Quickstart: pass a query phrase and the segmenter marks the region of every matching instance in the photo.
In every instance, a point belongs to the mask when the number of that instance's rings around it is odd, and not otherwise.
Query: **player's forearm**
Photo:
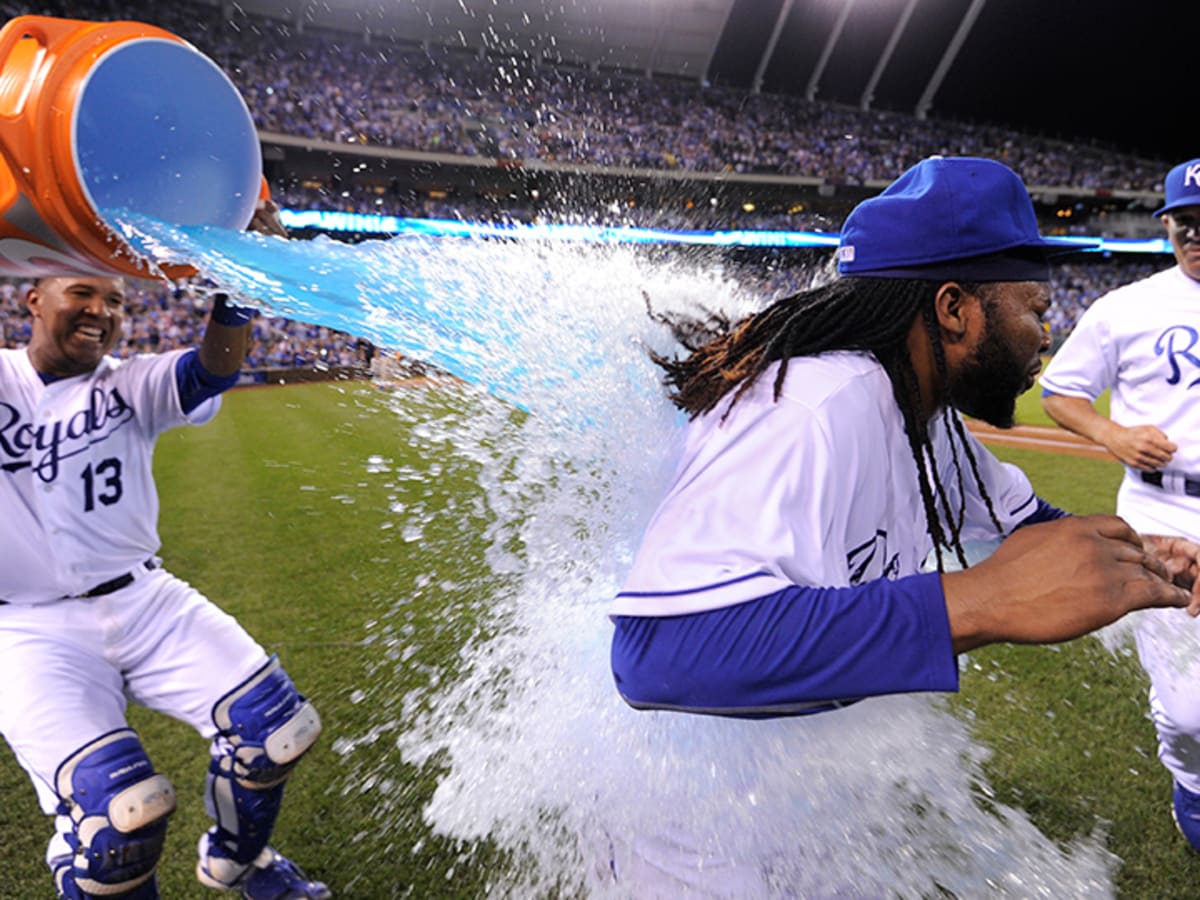
[[[941,576],[953,651],[957,655],[993,643],[1006,640],[1003,617],[996,617],[988,582],[973,577],[974,573],[969,571],[946,573]]]
[[[205,336],[199,351],[199,361],[207,371],[216,376],[223,377],[235,374],[239,371],[246,357],[248,346],[249,326],[233,327],[218,324],[210,321],[206,329]]]
[[[1046,394],[1042,399],[1043,409],[1060,426],[1106,447],[1110,445],[1116,425],[1108,418],[1097,412],[1091,402],[1084,398],[1055,394]]]
[[[250,328],[253,312],[230,304],[223,294],[217,294],[201,346],[199,350],[199,362],[213,376],[227,377],[237,373],[245,360],[249,346]]]

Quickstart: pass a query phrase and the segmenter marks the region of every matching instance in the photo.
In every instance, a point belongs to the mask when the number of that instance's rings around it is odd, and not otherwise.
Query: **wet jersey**
[[[915,464],[888,375],[870,354],[841,352],[791,360],[779,400],[773,394],[778,364],[767,369],[731,409],[728,400],[690,425],[674,481],[648,526],[629,577],[610,611],[612,615],[667,616],[715,609],[770,595],[790,587],[842,587],[916,574],[932,549]],[[965,542],[997,538],[987,506],[957,437],[949,435],[940,414],[930,426],[939,479]],[[969,433],[965,436],[998,519],[1006,535],[1037,511],[1038,501],[1027,478],[1016,467],[1000,462]]]

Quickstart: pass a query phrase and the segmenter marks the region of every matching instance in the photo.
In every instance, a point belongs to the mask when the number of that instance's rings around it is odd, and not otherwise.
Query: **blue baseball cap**
[[[1171,169],[1165,180],[1165,205],[1152,214],[1157,217],[1174,209],[1185,206],[1200,205],[1200,159],[1194,159],[1178,165]]]
[[[854,208],[843,225],[837,256],[837,270],[844,276],[1001,281],[1048,280],[1050,255],[1094,248],[1097,242],[1044,238],[1039,234],[1035,212],[1027,190],[1019,176],[1008,167],[991,159],[967,157],[930,157],[910,168],[878,195],[864,201]]]

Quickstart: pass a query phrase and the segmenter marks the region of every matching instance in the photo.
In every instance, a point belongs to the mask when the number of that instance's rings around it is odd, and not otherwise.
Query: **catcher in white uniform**
[[[1156,213],[1165,226],[1178,265],[1108,293],[1087,310],[1042,377],[1044,408],[1059,424],[1106,446],[1127,468],[1117,499],[1117,513],[1139,531],[1176,533],[1200,540],[1200,404],[1196,403],[1200,379],[1200,158],[1173,167],[1166,179],[1166,203]],[[1150,704],[1159,739],[1159,757],[1174,778],[1173,809],[1180,829],[1191,845],[1200,851],[1200,657],[1182,648],[1181,638],[1200,647],[1200,631],[1195,620],[1163,608],[1138,614],[1135,631],[1140,659],[1151,679]],[[1091,404],[1111,387],[1110,417],[1102,416]]]
[[[34,324],[28,349],[0,349],[0,528],[5,546],[0,589],[0,731],[33,782],[43,809],[57,824],[46,855],[60,898],[158,898],[155,872],[175,798],[170,781],[157,771],[125,716],[128,699],[188,723],[212,743],[205,802],[215,824],[200,839],[197,876],[208,887],[236,890],[247,898],[328,898],[330,892],[268,846],[289,771],[319,736],[320,719],[280,666],[230,616],[161,566],[157,528],[158,502],[150,465],[157,435],[174,426],[206,423],[219,410],[219,394],[235,382],[247,348],[250,315],[217,295],[201,347],[118,361],[108,355],[120,338],[126,289],[122,279],[66,276],[40,279],[25,297]]]

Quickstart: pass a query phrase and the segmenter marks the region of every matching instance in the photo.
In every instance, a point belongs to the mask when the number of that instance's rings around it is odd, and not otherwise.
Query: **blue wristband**
[[[210,317],[212,321],[218,324],[231,327],[239,327],[249,324],[258,312],[252,308],[240,307],[229,303],[227,295],[221,293],[213,294],[214,302]]]

